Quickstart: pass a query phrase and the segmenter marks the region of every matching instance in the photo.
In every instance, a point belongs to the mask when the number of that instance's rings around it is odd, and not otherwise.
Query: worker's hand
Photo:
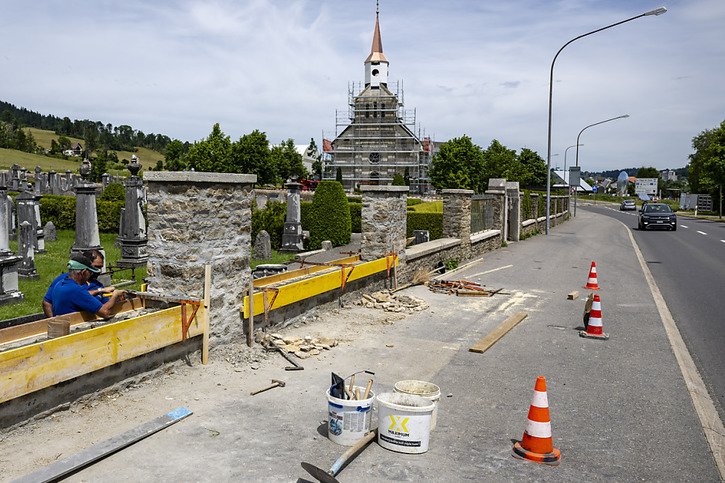
[[[112,294],[111,293],[111,298],[116,301],[122,301],[126,299],[126,294],[128,293],[124,290],[114,290]]]
[[[101,289],[100,290],[101,293],[105,295],[105,294],[109,295],[116,290],[114,286],[110,286],[108,287],[104,287]]]

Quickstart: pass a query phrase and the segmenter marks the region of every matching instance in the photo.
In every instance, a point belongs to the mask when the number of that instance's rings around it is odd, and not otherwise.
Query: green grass
[[[30,173],[34,171],[35,166],[40,166],[42,170],[46,172],[52,170],[62,173],[69,169],[75,173],[79,167],[80,158],[73,158],[76,160],[66,160],[4,148],[0,148],[0,168],[9,169],[13,164],[17,164],[28,169]]]
[[[258,265],[263,264],[284,264],[289,261],[294,259],[295,255],[294,253],[283,253],[272,249],[272,255],[271,259],[267,260],[259,260],[252,258],[250,262],[250,266],[252,270]]]
[[[71,248],[74,242],[75,232],[71,230],[58,230],[58,241],[46,243],[46,253],[36,255],[35,260],[36,270],[41,278],[34,280],[19,278],[19,289],[24,295],[24,301],[0,306],[0,320],[38,313],[42,311],[42,300],[51,281],[57,276],[65,271]],[[119,248],[115,246],[116,234],[110,233],[100,233],[101,243],[106,252],[107,264],[114,265],[121,257]],[[135,269],[137,283],[132,286],[122,287],[137,290],[146,274],[146,266]],[[123,279],[131,279],[131,271],[123,271],[114,275],[114,282],[118,282]],[[10,248],[17,254],[17,242],[12,240]]]
[[[431,202],[425,202],[409,206],[408,205],[408,210],[417,212],[434,213],[443,213],[443,201],[433,201]]]

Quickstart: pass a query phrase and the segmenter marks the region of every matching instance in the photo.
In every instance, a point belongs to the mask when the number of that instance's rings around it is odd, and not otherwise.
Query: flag
[[[332,143],[331,141],[327,139],[323,139],[323,152],[332,152],[333,150]]]

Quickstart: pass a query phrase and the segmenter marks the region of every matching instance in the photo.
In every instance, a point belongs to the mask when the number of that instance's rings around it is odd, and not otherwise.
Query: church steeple
[[[379,23],[379,7],[376,7],[376,19],[371,49],[371,51],[365,62],[365,85],[374,88],[379,88],[380,85],[387,86],[389,63],[383,52]]]

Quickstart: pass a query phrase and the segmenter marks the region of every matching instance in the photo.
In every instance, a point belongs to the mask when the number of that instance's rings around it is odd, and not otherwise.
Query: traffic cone
[[[536,381],[532,402],[529,409],[527,426],[521,441],[515,443],[512,450],[515,457],[549,465],[558,465],[560,460],[560,451],[553,447],[552,435],[546,387],[546,380],[543,376],[539,376]]]
[[[597,279],[597,275],[596,262],[592,261],[588,279],[587,283],[584,288],[592,290],[599,290]]]
[[[586,325],[586,330],[580,331],[579,334],[582,337],[606,340],[610,337],[605,333],[603,333],[602,317],[600,296],[595,293],[593,300],[588,322]]]

